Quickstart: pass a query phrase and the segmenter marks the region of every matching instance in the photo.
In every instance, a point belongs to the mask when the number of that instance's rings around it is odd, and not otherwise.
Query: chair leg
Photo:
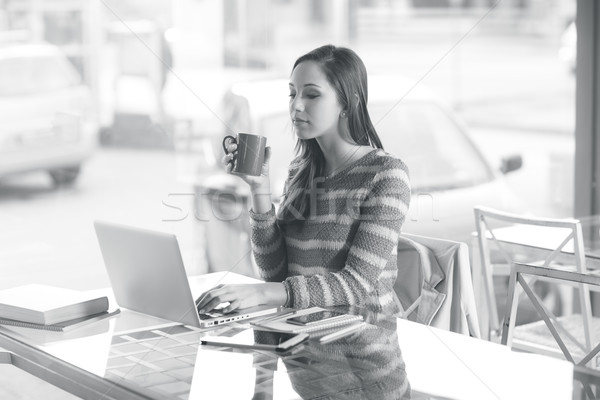
[[[481,263],[481,257],[478,237],[474,235],[471,239],[470,248],[470,260],[472,280],[474,296],[476,303],[476,309],[478,316],[479,326],[482,339],[489,340],[489,333],[491,329],[488,312],[487,303],[488,302],[487,293],[483,284],[483,266]]]
[[[502,332],[501,344],[505,345],[512,346],[512,342],[515,324],[516,314],[518,306],[518,292],[516,291],[518,275],[519,275],[513,267],[510,274],[508,291],[507,296],[507,301],[505,309],[505,313]]]
[[[490,331],[499,331],[501,327],[499,323],[498,311],[496,307],[496,295],[494,287],[493,274],[489,271],[484,271],[484,288],[486,296],[486,301],[488,309]]]
[[[595,339],[593,335],[591,324],[592,318],[590,296],[589,287],[581,283],[579,286],[579,291],[580,301],[582,306],[581,315],[582,315],[587,349],[590,350]]]

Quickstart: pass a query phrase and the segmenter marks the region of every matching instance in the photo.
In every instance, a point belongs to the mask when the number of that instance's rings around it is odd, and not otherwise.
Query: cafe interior
[[[600,24],[600,3],[594,0],[388,0],[325,0],[125,1],[0,1],[0,239],[0,399],[100,399],[600,399]],[[297,331],[289,318],[309,315],[310,310],[279,307],[270,315],[231,316],[211,325],[198,320],[195,297],[222,284],[254,284],[264,282],[252,250],[248,187],[219,166],[225,136],[248,132],[264,135],[271,148],[272,202],[278,207],[294,148],[287,103],[290,66],[299,55],[326,42],[353,48],[363,58],[369,73],[369,111],[387,151],[402,158],[410,170],[411,202],[398,242],[398,276],[393,287],[401,312],[391,316],[348,304],[318,310],[354,316],[346,322]],[[108,298],[106,314],[69,328],[25,325],[3,314],[3,292],[29,284],[43,284]],[[284,347],[284,334],[303,334],[301,343]],[[97,228],[107,221],[117,227],[108,234]]]

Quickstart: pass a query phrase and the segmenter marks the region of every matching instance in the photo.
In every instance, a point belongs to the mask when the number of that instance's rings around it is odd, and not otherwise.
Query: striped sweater
[[[357,305],[373,311],[394,315],[400,311],[398,300],[393,290],[397,274],[397,245],[401,227],[407,213],[410,200],[410,190],[407,167],[402,161],[377,148],[332,176],[320,180],[310,195],[311,203],[307,217],[291,222],[284,222],[276,217],[274,206],[269,213],[259,214],[250,211],[251,239],[255,259],[263,279],[272,282],[283,282],[289,295],[286,307],[301,308],[316,306],[325,307],[341,305]]]

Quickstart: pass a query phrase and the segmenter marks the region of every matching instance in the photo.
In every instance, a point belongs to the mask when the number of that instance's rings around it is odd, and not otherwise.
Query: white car
[[[0,178],[18,173],[40,170],[48,171],[54,183],[58,185],[73,183],[79,174],[81,164],[90,156],[96,147],[98,127],[91,93],[78,72],[58,47],[48,44],[15,44],[0,46]]]
[[[401,158],[409,167],[412,190],[411,206],[403,228],[405,232],[463,241],[468,241],[475,228],[473,208],[476,204],[512,211],[518,208],[517,200],[505,182],[504,175],[521,167],[522,161],[519,155],[506,157],[498,167],[491,165],[471,139],[464,125],[453,111],[438,97],[422,85],[397,77],[374,77],[369,79],[369,111],[385,150]],[[272,152],[270,171],[274,202],[279,201],[296,140],[292,133],[288,111],[288,80],[277,80],[236,83],[227,94],[225,100],[228,127],[237,131],[265,135]],[[197,188],[197,209],[205,223],[208,261],[212,268],[228,268],[239,262],[247,265],[249,261],[248,226],[245,201],[248,192],[247,185],[237,177],[225,173],[216,167],[214,173]],[[214,147],[221,153],[216,155],[217,160],[223,156],[221,145],[223,134],[216,139]]]

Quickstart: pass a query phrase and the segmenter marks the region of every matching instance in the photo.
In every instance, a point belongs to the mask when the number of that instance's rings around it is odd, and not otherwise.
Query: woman
[[[243,176],[244,181],[250,186],[252,207],[250,211],[253,253],[265,283],[245,285],[222,285],[204,293],[198,300],[199,313],[210,311],[220,304],[229,302],[225,312],[261,304],[266,304],[297,308],[356,305],[395,316],[400,310],[393,287],[397,274],[397,259],[396,248],[401,227],[408,209],[410,194],[407,168],[403,162],[385,152],[367,111],[367,74],[362,60],[351,49],[325,45],[302,56],[295,62],[291,75],[289,109],[293,130],[298,139],[296,148],[298,156],[291,162],[281,205],[276,215],[270,196],[269,163],[270,149],[267,150],[261,177]],[[223,163],[230,173],[236,149],[236,144],[230,144]]]

